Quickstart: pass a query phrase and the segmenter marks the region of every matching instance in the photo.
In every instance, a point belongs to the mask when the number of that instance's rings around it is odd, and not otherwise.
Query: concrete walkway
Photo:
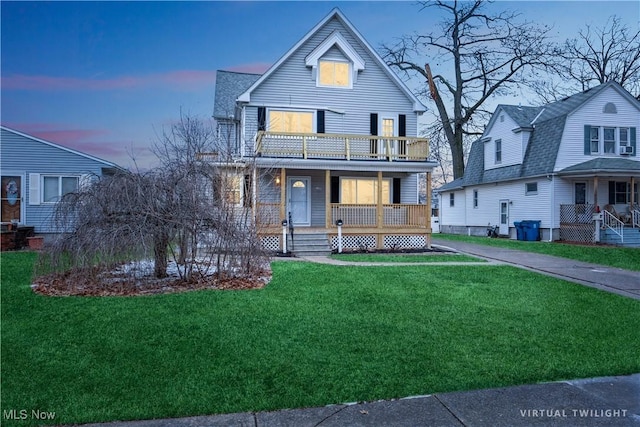
[[[640,272],[588,263],[547,255],[489,246],[434,238],[431,243],[437,246],[449,248],[459,252],[481,257],[493,261],[497,261],[591,287],[636,299],[640,299]]]
[[[640,426],[640,373],[627,376],[604,377],[490,389],[443,393],[392,400],[338,404],[313,408],[291,409],[272,412],[251,412],[171,419],[88,424],[84,427],[197,427],[240,426],[262,427],[351,426],[511,426]],[[484,258],[489,262],[453,262],[446,265],[469,266],[507,264],[640,300],[640,273],[534,253],[438,239],[433,244],[443,248]],[[405,263],[367,263],[336,260],[327,257],[308,257],[301,260],[339,265],[401,265]],[[408,265],[437,265],[443,263],[406,263]]]
[[[294,409],[271,412],[251,412],[172,419],[88,424],[84,427],[196,427],[249,426],[253,427],[370,426],[456,426],[518,427],[523,426],[640,426],[640,374],[627,376],[609,377],[470,391],[437,394],[363,403],[346,403],[313,408]]]

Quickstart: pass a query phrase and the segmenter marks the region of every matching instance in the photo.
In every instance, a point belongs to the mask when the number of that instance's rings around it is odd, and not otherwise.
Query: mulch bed
[[[95,270],[77,270],[51,274],[36,278],[31,286],[35,293],[50,296],[135,296],[165,294],[209,289],[214,290],[244,290],[259,289],[264,287],[271,281],[271,270],[263,269],[245,277],[235,277],[221,276],[217,274],[205,276],[194,275],[190,281],[174,277],[169,277],[160,279],[153,277],[124,277],[106,272],[99,272]]]

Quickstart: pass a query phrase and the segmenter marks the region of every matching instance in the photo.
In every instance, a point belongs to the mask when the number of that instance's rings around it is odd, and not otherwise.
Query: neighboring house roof
[[[235,116],[236,100],[237,96],[245,91],[262,76],[260,74],[246,73],[218,70],[216,73],[215,98],[213,117],[218,120],[227,119],[233,119]]]
[[[558,174],[561,175],[567,175],[587,173],[593,174],[604,173],[627,172],[630,170],[635,170],[640,171],[640,162],[622,158],[597,158],[562,169]]]
[[[250,102],[252,91],[261,85],[272,74],[295,52],[321,28],[332,19],[336,18],[345,26],[362,45],[387,75],[413,103],[414,112],[423,112],[427,109],[408,88],[404,83],[390,68],[380,56],[368,43],[364,38],[348,20],[338,8],[334,8],[331,12],[314,27],[273,65],[236,99],[241,102]]]
[[[101,163],[106,167],[121,170],[125,169],[116,164],[99,158],[58,144],[38,138],[34,136],[20,132],[5,126],[0,126],[0,129],[32,140],[58,149],[63,150],[88,159]]]
[[[525,107],[501,104],[497,107],[486,128],[490,130],[492,125],[498,116],[500,111],[506,112],[520,127],[533,129],[522,163],[493,169],[485,170],[484,159],[484,143],[482,138],[473,142],[470,151],[465,171],[464,176],[440,187],[437,191],[443,191],[461,189],[467,186],[512,180],[549,174],[553,173],[567,117],[589,100],[607,88],[612,87],[626,98],[636,109],[640,110],[640,103],[617,83],[613,82],[607,82],[596,87],[541,107]],[[584,172],[595,166],[614,171],[621,167],[631,170],[639,168],[638,162],[622,158],[610,159],[594,159],[565,169],[561,172],[566,174]]]

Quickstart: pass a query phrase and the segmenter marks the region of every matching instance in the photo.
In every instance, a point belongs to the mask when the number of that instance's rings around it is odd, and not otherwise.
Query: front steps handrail
[[[622,245],[624,242],[623,231],[624,227],[624,223],[618,219],[615,215],[606,210],[603,210],[603,223],[606,227],[610,229],[615,233],[620,236],[621,241]]]
[[[636,227],[640,228],[640,210],[638,209],[633,209],[631,210],[632,222],[632,227],[636,228]]]

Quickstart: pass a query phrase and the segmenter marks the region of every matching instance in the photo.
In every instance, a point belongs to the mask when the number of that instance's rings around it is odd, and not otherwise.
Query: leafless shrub
[[[152,278],[159,284],[170,280],[186,282],[260,276],[268,264],[267,257],[259,241],[251,209],[241,206],[233,189],[238,180],[253,174],[253,166],[244,164],[240,171],[223,152],[214,161],[199,154],[214,152],[220,145],[211,129],[200,120],[183,115],[180,121],[162,134],[153,148],[162,165],[147,172],[120,172],[112,176],[95,177],[94,182],[74,193],[65,195],[56,206],[55,221],[60,232],[59,238],[42,254],[39,266],[42,273],[51,272],[74,272],[73,279],[83,278],[104,287],[105,278],[116,287],[123,282],[135,283]],[[153,275],[141,266],[148,264],[153,259]]]

